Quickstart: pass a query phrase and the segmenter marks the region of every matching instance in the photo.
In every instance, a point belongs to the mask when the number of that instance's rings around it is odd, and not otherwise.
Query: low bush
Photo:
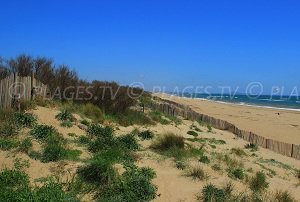
[[[84,125],[89,127],[90,126],[90,122],[88,120],[84,119],[79,122]]]
[[[126,171],[119,180],[115,180],[108,188],[99,193],[99,201],[138,201],[145,201],[145,202],[154,200],[156,197],[157,187],[150,182],[156,176],[154,171],[149,168],[138,168],[134,166],[126,169]]]
[[[157,140],[151,147],[156,150],[163,151],[170,150],[168,149],[175,148],[184,149],[185,145],[185,140],[182,136],[178,136],[172,133],[168,133],[164,135],[163,135],[157,139]]]
[[[18,147],[19,143],[19,142],[13,139],[3,138],[1,138],[0,141],[0,150],[4,150],[5,151],[13,149]]]
[[[53,162],[57,161],[61,159],[63,159],[65,150],[62,144],[54,138],[50,138],[46,146],[43,151],[42,157],[42,161],[45,162]]]
[[[229,168],[228,172],[228,176],[235,179],[243,180],[245,178],[245,174],[244,169],[240,168]]]
[[[208,177],[202,168],[198,166],[194,167],[193,167],[188,170],[186,174],[187,177],[191,177],[195,180],[203,180],[207,178]]]
[[[138,132],[138,137],[142,140],[149,140],[154,138],[154,133],[149,130],[145,130],[147,131],[143,131],[139,133]]]
[[[84,166],[78,169],[78,173],[81,178],[90,183],[92,183],[103,186],[113,182],[117,176],[117,172],[113,166],[115,163],[119,162],[122,157],[123,154],[118,150],[110,150],[94,156],[87,165]]]
[[[54,127],[45,125],[36,125],[30,132],[31,135],[37,139],[45,140],[46,139],[52,135],[57,133],[56,129]]]
[[[131,134],[126,134],[128,135],[123,135],[116,138],[116,140],[122,148],[133,151],[135,151],[139,149],[139,145],[135,137]]]
[[[209,160],[208,156],[202,155],[199,160],[199,162],[206,164],[209,164],[210,162],[210,158]]]
[[[92,124],[87,128],[89,129],[87,131],[89,135],[94,136],[106,138],[111,138],[113,135],[113,128],[107,126],[105,127],[100,126],[102,125],[96,124]]]
[[[257,172],[255,176],[250,179],[249,184],[251,190],[255,192],[260,192],[268,188],[269,184],[266,180],[266,175],[262,172]]]
[[[188,131],[187,134],[192,136],[197,137],[198,135],[198,133],[194,131]]]
[[[37,120],[36,119],[32,114],[28,113],[16,112],[14,115],[16,123],[17,124],[22,127],[31,127],[35,125]]]
[[[15,123],[11,122],[4,122],[4,123],[0,125],[0,135],[4,137],[10,137],[18,135],[19,129]]]
[[[81,135],[81,136],[78,137],[77,142],[82,145],[86,145],[90,144],[91,140],[92,139],[86,136]]]
[[[258,145],[251,143],[247,144],[245,146],[246,149],[249,149],[253,152],[258,151],[259,148]]]

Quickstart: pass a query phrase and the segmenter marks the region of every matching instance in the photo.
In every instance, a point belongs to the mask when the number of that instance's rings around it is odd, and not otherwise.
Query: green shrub
[[[62,158],[65,160],[76,161],[80,160],[80,156],[82,153],[80,150],[64,149]]]
[[[258,149],[258,145],[251,143],[247,144],[245,146],[246,149],[249,149],[253,152],[258,151],[259,147]]]
[[[245,176],[244,169],[240,168],[236,168],[232,169],[229,169],[228,176],[235,179],[243,180]]]
[[[117,139],[118,142],[122,148],[134,151],[139,149],[139,145],[135,137],[131,134],[126,134],[128,135],[119,136]]]
[[[83,114],[88,118],[91,119],[96,122],[103,122],[104,118],[104,115],[101,109],[97,106],[90,103],[86,103],[88,104],[83,105],[81,109]],[[83,122],[83,124],[88,126],[88,124],[84,124]]]
[[[156,142],[151,146],[153,149],[161,151],[165,151],[175,147],[175,148],[184,149],[185,145],[185,140],[182,136],[178,136],[172,133],[168,133],[158,138]]]
[[[58,114],[57,114],[55,118],[60,121],[68,121],[73,122],[75,119],[71,112],[69,110],[65,109],[63,110]]]
[[[207,176],[202,168],[198,166],[194,167],[193,167],[188,170],[186,174],[186,176],[191,177],[195,180],[203,180],[207,178],[209,176]]]
[[[15,116],[15,120],[18,125],[22,127],[31,127],[35,125],[37,120],[36,119],[32,114],[28,113],[17,112],[13,115]]]
[[[18,141],[12,139],[2,138],[0,140],[0,150],[6,150],[4,151],[10,150],[14,148],[18,147],[19,143]]]
[[[152,125],[154,124],[152,120],[142,112],[140,111],[130,110],[128,110],[123,114],[120,113],[112,115],[114,121],[118,122],[120,125],[124,126],[139,125]]]
[[[52,135],[57,133],[56,129],[54,127],[45,125],[36,125],[30,132],[31,135],[37,139],[41,139],[44,140],[51,136]]]
[[[204,188],[202,190],[202,194],[198,199],[205,202],[222,202],[226,201],[227,194],[226,193],[223,189],[220,189],[211,184],[204,186]]]
[[[243,149],[239,148],[233,148],[231,149],[231,153],[232,153],[240,157],[247,156],[247,154]]]
[[[152,169],[148,168],[138,168],[134,167],[132,168],[128,168],[121,178],[119,180],[115,180],[108,188],[99,193],[99,201],[114,201],[118,202],[127,201],[151,201],[155,199],[156,195],[157,187],[150,182],[155,177],[155,173]]]
[[[257,172],[255,176],[251,178],[249,184],[250,182],[249,186],[250,184],[250,189],[255,192],[259,192],[264,190],[268,188],[269,184],[266,180],[266,175],[262,172]]]
[[[147,131],[143,131],[139,133],[138,132],[138,137],[142,140],[149,140],[154,138],[154,133],[149,130],[145,130]]]
[[[207,125],[208,131],[208,132],[212,132],[212,129],[211,125]]]
[[[194,131],[188,131],[187,134],[192,136],[197,137],[198,135],[198,133]]]
[[[33,145],[31,139],[32,138],[27,138],[23,140],[20,144],[18,150],[21,152],[27,153],[28,154],[30,149],[31,149]]]
[[[59,143],[55,141],[51,142],[48,143],[44,149],[42,156],[42,161],[45,162],[55,162],[61,159],[63,159],[65,150],[63,146]]]
[[[210,158],[209,160],[208,156],[202,155],[199,160],[199,162],[206,164],[209,164],[210,162]]]

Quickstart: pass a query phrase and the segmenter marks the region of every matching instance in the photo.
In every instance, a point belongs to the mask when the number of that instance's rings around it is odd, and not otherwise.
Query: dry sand
[[[235,125],[239,128],[245,130],[250,131],[264,137],[287,143],[296,144],[300,144],[300,111],[293,111],[274,109],[253,107],[249,106],[244,106],[233,104],[226,104],[203,100],[198,99],[184,98],[175,96],[171,96],[166,94],[156,94],[154,95],[165,99],[174,101],[178,103],[187,105],[197,112],[214,117],[220,119],[225,120]]]

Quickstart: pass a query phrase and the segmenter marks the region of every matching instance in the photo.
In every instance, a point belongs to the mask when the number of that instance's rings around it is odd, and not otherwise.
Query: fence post
[[[31,96],[31,100],[34,100],[35,96],[35,92],[34,79],[34,71],[32,71],[31,76],[31,90],[30,88]]]

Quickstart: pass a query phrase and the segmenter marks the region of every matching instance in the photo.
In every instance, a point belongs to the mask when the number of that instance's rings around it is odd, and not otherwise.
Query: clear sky
[[[144,83],[146,88],[150,89],[155,85],[160,85],[172,88],[176,86],[182,87],[190,85],[218,85],[243,86],[252,81],[259,81],[268,87],[272,85],[284,86],[290,89],[294,86],[300,86],[300,0],[282,0],[203,0],[187,1],[140,0],[74,1],[53,0],[45,1],[11,1],[1,1],[0,6],[1,27],[0,32],[0,55],[6,58],[13,57],[21,53],[25,53],[35,56],[46,56],[54,59],[57,64],[64,63],[77,70],[80,76],[85,79],[115,80],[122,84],[129,84],[134,81],[140,81]]]

